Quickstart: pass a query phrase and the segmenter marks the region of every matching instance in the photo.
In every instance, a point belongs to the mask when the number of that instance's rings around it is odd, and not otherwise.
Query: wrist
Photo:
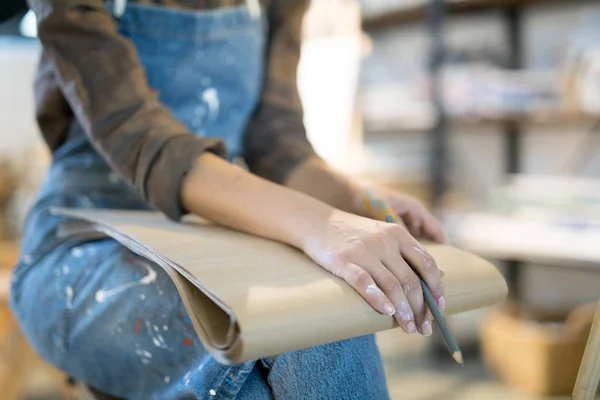
[[[360,201],[364,192],[364,186],[361,182],[338,171],[332,168],[322,160],[317,158],[313,158],[308,160],[296,168],[285,183],[287,187],[306,194],[322,201],[340,210],[352,213],[357,213],[360,209]]]
[[[331,215],[335,212],[335,208],[325,203],[306,195],[298,193],[302,200],[294,205],[290,211],[290,216],[284,223],[284,227],[288,244],[305,252],[315,244],[320,241],[326,230]]]

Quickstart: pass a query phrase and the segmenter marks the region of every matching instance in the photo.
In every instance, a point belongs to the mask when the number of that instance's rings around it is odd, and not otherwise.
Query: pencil
[[[425,301],[433,317],[436,321],[440,329],[442,335],[453,358],[459,365],[464,366],[462,353],[449,329],[447,324],[439,309],[433,296],[426,282],[420,276],[419,278]],[[400,219],[398,215],[383,201],[375,197],[373,193],[368,191],[368,198],[365,199],[364,204],[366,208],[372,216],[379,220],[386,221],[390,223],[399,223]]]

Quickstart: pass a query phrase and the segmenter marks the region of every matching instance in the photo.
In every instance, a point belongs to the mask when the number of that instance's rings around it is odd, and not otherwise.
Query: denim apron
[[[60,241],[56,236],[56,229],[63,220],[48,213],[50,207],[150,209],[140,196],[114,172],[93,148],[79,123],[74,122],[65,143],[53,155],[53,162],[26,222],[20,261],[13,275],[11,304],[27,337],[41,356],[70,375],[104,392],[126,398],[149,399],[235,398],[251,373],[254,363],[229,367],[218,365],[199,343],[185,309],[170,280],[164,272],[111,240]],[[266,22],[261,15],[244,6],[205,11],[187,11],[130,2],[124,7],[107,3],[110,12],[121,7],[117,20],[119,31],[134,43],[151,87],[158,92],[160,100],[194,135],[218,137],[225,141],[230,159],[241,155],[244,130],[261,94],[265,54]],[[268,398],[268,386],[254,378],[257,382],[250,398]],[[106,342],[120,340],[118,348]],[[99,292],[112,295],[98,300]]]
[[[366,336],[231,366],[219,365],[200,343],[174,284],[163,270],[110,239],[59,240],[55,231],[64,220],[49,213],[50,207],[141,209],[150,208],[133,189],[111,170],[103,158],[93,149],[80,125],[75,121],[65,143],[54,152],[52,165],[26,221],[19,262],[12,275],[11,306],[25,335],[38,354],[65,373],[107,394],[126,399],[233,399],[244,400],[273,399],[389,399],[381,360],[373,335]],[[213,11],[192,12],[120,1],[107,7],[117,13],[119,30],[135,44],[150,84],[158,93],[163,104],[197,136],[221,137],[227,144],[230,159],[242,155],[243,133],[260,96],[265,55],[266,23],[259,9],[243,6]]]

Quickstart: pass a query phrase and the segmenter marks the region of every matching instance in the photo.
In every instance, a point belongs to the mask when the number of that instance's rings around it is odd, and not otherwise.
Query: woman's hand
[[[383,187],[366,185],[353,178],[333,169],[320,159],[313,158],[297,167],[286,182],[287,186],[325,202],[341,210],[371,218],[376,217],[369,214],[368,210],[364,205],[364,200],[367,196],[367,188],[393,208],[400,217],[410,233],[417,238],[431,240],[442,243],[447,243],[447,237],[440,223],[419,201],[414,198]]]
[[[421,202],[415,198],[384,187],[373,187],[371,190],[376,196],[385,202],[396,212],[411,235],[416,238],[434,241],[440,243],[448,244],[448,238],[441,224],[437,218],[433,216]],[[367,190],[357,184],[354,199],[354,205],[357,214],[362,215],[366,217],[373,218],[365,204],[365,199],[367,199]]]
[[[425,335],[431,334],[431,318],[424,303],[418,275],[427,282],[441,309],[445,308],[441,278],[442,273],[431,256],[427,253],[403,226],[377,221],[339,210],[306,194],[271,183],[232,166],[209,152],[199,157],[181,184],[181,203],[185,209],[223,225],[288,244],[302,250],[321,266],[346,281],[376,310],[384,314],[394,315],[404,330],[410,333],[418,331]]]
[[[445,308],[441,278],[443,272],[438,268],[434,259],[426,252],[406,229],[399,225],[382,222],[335,210],[330,216],[322,232],[307,239],[303,250],[317,263],[335,275],[345,280],[376,310],[383,314],[394,316],[405,332],[410,333],[421,332],[424,336],[432,333],[431,317],[424,302],[419,279],[415,271],[424,279],[430,288],[441,310]]]

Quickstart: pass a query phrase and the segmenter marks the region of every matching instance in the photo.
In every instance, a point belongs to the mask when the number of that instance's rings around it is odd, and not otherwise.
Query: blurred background
[[[464,370],[453,364],[440,338],[409,337],[396,330],[378,336],[393,399],[568,399],[575,379],[600,291],[600,14],[599,2],[578,0],[314,0],[305,21],[303,50],[298,79],[310,139],[323,158],[346,172],[411,193],[430,205],[444,222],[454,244],[492,260],[505,273],[512,297],[502,307],[451,317],[449,321],[466,356]],[[7,307],[9,272],[15,260],[22,221],[50,160],[34,119],[33,78],[40,50],[33,16],[24,9],[0,25],[0,386],[2,399],[83,399],[68,386],[65,377],[38,359],[23,339]]]

